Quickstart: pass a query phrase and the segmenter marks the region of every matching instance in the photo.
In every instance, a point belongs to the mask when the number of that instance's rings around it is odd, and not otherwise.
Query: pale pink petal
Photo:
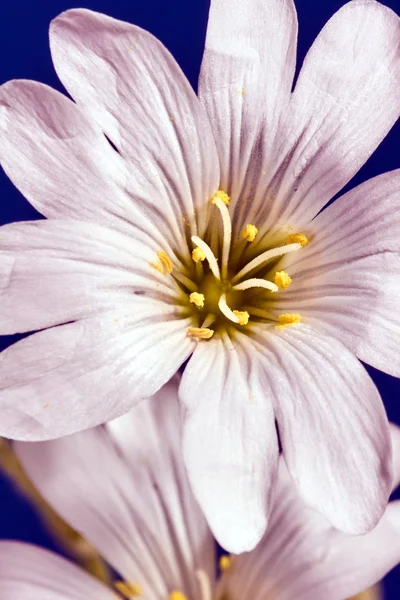
[[[400,19],[395,13],[375,0],[354,0],[344,5],[330,20],[317,38],[305,59],[281,132],[280,158],[282,166],[265,188],[264,204],[260,203],[257,221],[264,222],[263,231],[277,224],[297,227],[309,222],[330,199],[346,184],[365,162],[386,135],[400,114],[399,88],[400,84]]]
[[[170,383],[152,398],[145,401],[123,417],[103,428],[93,429],[55,441],[38,443],[16,443],[15,447],[27,472],[41,493],[60,514],[89,540],[124,579],[135,582],[142,586],[144,597],[154,600],[167,597],[171,590],[180,589],[190,597],[198,597],[199,593],[195,570],[202,569],[212,576],[214,569],[214,541],[188,485],[179,450],[179,413],[177,399],[177,381]]]
[[[126,182],[126,192],[134,196],[142,209],[152,215],[152,219],[162,227],[167,220],[169,226],[182,235],[186,231],[182,216],[193,225],[196,218],[193,211],[198,211],[199,234],[202,230],[205,202],[217,189],[219,181],[219,164],[211,129],[204,110],[176,62],[163,45],[147,32],[133,25],[85,9],[73,9],[63,13],[52,22],[50,33],[51,52],[56,70],[62,82],[76,102],[96,121],[129,165],[129,178]]]
[[[35,330],[94,316],[106,311],[123,310],[126,305],[135,313],[135,302],[143,304],[147,298],[150,302],[154,299],[171,304],[177,299],[179,290],[172,276],[165,277],[149,264],[157,259],[157,246],[150,238],[146,244],[113,230],[85,222],[49,220],[7,225],[0,229],[0,333],[5,334]]]
[[[400,174],[399,169],[379,176],[360,185],[340,198],[320,214],[305,230],[311,242],[304,249],[282,262],[281,267],[287,269],[294,281],[286,293],[281,294],[276,306],[281,312],[299,312],[311,320],[316,327],[338,338],[362,360],[386,372],[396,375],[400,375],[400,355],[398,342],[400,334],[400,317],[398,309],[400,298]]]
[[[232,195],[231,210],[233,210],[240,195],[246,193],[246,188],[253,188],[263,170],[269,172],[274,164],[277,132],[280,118],[289,100],[294,75],[296,56],[297,26],[296,10],[292,0],[253,0],[247,3],[240,0],[212,0],[210,9],[205,49],[199,83],[199,97],[206,109],[211,122],[221,164],[221,186]]]
[[[392,491],[399,485],[400,481],[400,427],[390,422],[390,429],[392,445],[393,467],[393,476]]]
[[[279,332],[273,329],[266,331],[258,326],[253,326],[253,341],[246,338],[248,344],[253,343],[253,360],[260,360],[264,371],[264,395],[272,397],[283,451],[289,470],[305,502],[325,516],[335,527],[348,533],[362,534],[374,527],[382,515],[390,493],[392,481],[391,450],[388,424],[383,405],[378,392],[362,365],[339,341],[321,334],[304,323]]]
[[[122,310],[104,313],[99,317],[90,318],[37,333],[11,346],[0,355],[0,406],[2,417],[0,425],[0,434],[14,439],[29,440],[40,440],[53,438],[71,433],[103,423],[128,411],[139,400],[153,394],[172,376],[191,353],[194,343],[187,335],[186,329],[190,324],[189,320],[179,319],[174,313],[175,309],[157,301],[146,298],[126,306]]]
[[[97,125],[89,122],[79,107],[68,98],[45,85],[33,81],[15,80],[0,86],[0,156],[2,167],[16,186],[37,209],[47,217],[70,218],[105,224],[129,233],[136,229],[143,230],[151,229],[154,237],[160,240],[164,239],[140,211],[127,191],[127,182],[130,176],[126,163],[111,146]],[[160,229],[168,236],[165,226]]]
[[[91,598],[98,600],[115,600],[115,594],[98,581],[83,570],[64,558],[46,550],[26,543],[0,540],[0,592],[2,600],[87,600]]]
[[[220,589],[239,597],[260,600],[271,597],[277,600],[339,600],[343,600],[365,589],[380,579],[394,566],[400,562],[400,504],[390,503],[381,521],[373,531],[363,536],[349,536],[331,528],[326,520],[311,509],[306,507],[299,497],[286,471],[285,465],[281,463],[270,522],[266,535],[253,551],[234,558],[230,571],[222,578]]]
[[[229,338],[225,336],[199,344],[184,372],[179,392],[184,411],[183,450],[190,483],[218,542],[229,551],[237,553],[253,548],[259,541],[267,526],[271,492],[276,474],[278,447],[271,403],[264,393],[264,377],[258,366],[240,347],[233,345]]]

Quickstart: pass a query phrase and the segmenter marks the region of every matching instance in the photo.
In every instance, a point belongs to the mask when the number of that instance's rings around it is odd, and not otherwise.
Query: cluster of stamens
[[[228,207],[230,199],[226,192],[218,190],[211,199],[211,204],[218,209],[222,223],[221,260],[218,261],[210,245],[197,235],[192,235],[191,240],[194,245],[191,256],[194,263],[195,277],[189,277],[173,269],[172,261],[164,251],[158,252],[158,262],[150,264],[164,274],[171,273],[182,289],[186,289],[188,301],[195,311],[205,311],[205,315],[200,326],[187,328],[188,334],[199,339],[210,339],[214,333],[213,326],[222,314],[229,322],[239,326],[244,326],[248,324],[250,317],[275,321],[277,330],[301,322],[301,316],[296,313],[283,313],[277,317],[262,308],[254,306],[240,306],[241,310],[231,308],[229,298],[251,289],[265,290],[265,294],[274,294],[280,290],[287,289],[293,280],[286,271],[275,271],[272,282],[264,276],[244,278],[256,270],[261,270],[271,261],[280,259],[283,255],[297,251],[308,244],[308,238],[302,233],[289,234],[282,245],[266,250],[251,260],[235,274],[229,274],[229,264],[232,242],[232,224]],[[251,244],[257,238],[258,230],[254,224],[246,224],[241,234],[243,244]],[[208,267],[206,275],[203,263]],[[210,276],[212,281],[210,286]]]

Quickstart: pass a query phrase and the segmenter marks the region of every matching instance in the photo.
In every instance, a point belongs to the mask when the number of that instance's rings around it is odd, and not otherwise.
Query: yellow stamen
[[[276,284],[264,279],[258,278],[252,278],[233,286],[232,289],[237,290],[244,290],[257,287],[267,289],[273,292],[278,292],[278,287]]]
[[[221,571],[227,571],[231,568],[232,562],[232,557],[228,555],[222,555],[219,560],[219,566]]]
[[[214,331],[208,328],[189,327],[186,332],[193,337],[200,339],[209,339],[214,335]]]
[[[168,273],[172,273],[173,265],[171,260],[164,250],[162,250],[157,253],[158,259],[158,263],[149,263],[151,267],[155,268],[158,271],[165,276]]]
[[[170,592],[169,596],[169,600],[188,600],[187,597],[184,593],[179,590],[174,590]]]
[[[301,233],[295,233],[297,234],[292,234],[288,236],[287,242],[288,244],[295,243],[299,243],[302,247],[306,246],[309,242],[308,238],[303,234]]]
[[[279,324],[275,326],[275,329],[282,330],[286,327],[289,326],[300,323],[302,319],[301,315],[296,313],[286,313],[279,315],[278,320],[279,320]]]
[[[248,273],[254,269],[261,266],[265,263],[272,259],[294,251],[298,251],[301,247],[301,243],[292,243],[284,246],[273,248],[264,252],[252,260],[246,265],[232,278],[231,283],[234,284]]]
[[[218,199],[222,201],[225,205],[229,205],[230,200],[230,196],[225,192],[222,190],[218,190],[213,196],[211,199],[211,203],[215,204]]]
[[[249,242],[253,242],[258,232],[258,231],[257,227],[251,224],[246,224],[246,226],[242,233],[242,237],[248,241]]]
[[[209,264],[210,268],[216,279],[220,280],[220,273],[217,261],[211,249],[206,242],[197,236],[192,236],[191,238],[194,244],[196,244],[203,252]]]
[[[196,247],[192,252],[192,258],[195,263],[197,263],[201,261],[204,261],[206,257],[205,253],[198,247]]]
[[[239,318],[231,309],[227,304],[226,294],[224,292],[220,297],[218,302],[218,306],[219,308],[226,318],[235,323],[239,323]]]
[[[114,585],[118,592],[126,598],[130,600],[133,596],[140,596],[142,593],[142,586],[136,583],[132,582],[116,581]]]
[[[240,325],[247,325],[249,320],[249,314],[247,311],[243,311],[233,310],[233,313],[238,317],[239,321],[238,321]]]
[[[226,279],[228,274],[228,262],[231,243],[232,230],[232,226],[229,211],[225,202],[219,198],[215,198],[213,202],[219,210],[222,218],[223,226],[223,235],[222,252],[221,271],[222,279]]]
[[[279,271],[281,272],[276,272],[275,275],[274,281],[276,285],[279,289],[284,289],[288,288],[292,281],[292,278],[284,271]]]
[[[195,306],[199,308],[203,308],[204,306],[205,297],[202,293],[194,292],[190,294],[189,299],[191,303],[195,304]]]

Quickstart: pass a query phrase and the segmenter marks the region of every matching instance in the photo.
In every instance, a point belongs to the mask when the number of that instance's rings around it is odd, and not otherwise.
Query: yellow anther
[[[230,200],[230,196],[225,192],[222,190],[218,190],[213,196],[211,199],[211,203],[215,204],[215,201],[218,199],[222,201],[224,205],[229,205]]]
[[[292,278],[285,271],[275,272],[274,284],[275,283],[279,289],[284,289],[288,288],[292,281]]]
[[[232,563],[232,559],[231,556],[227,555],[222,555],[219,560],[219,566],[221,571],[228,571],[231,567]]]
[[[201,261],[204,261],[206,257],[205,253],[198,247],[196,247],[192,252],[192,258],[195,263],[197,263]]]
[[[155,268],[159,272],[164,275],[168,273],[172,273],[173,267],[172,261],[166,253],[166,252],[161,250],[157,253],[158,261],[157,263],[149,263],[151,267]]]
[[[242,237],[248,241],[248,242],[252,242],[255,238],[258,232],[258,231],[257,227],[251,224],[246,224],[246,226],[242,233]]]
[[[115,587],[120,594],[129,600],[136,596],[140,596],[142,593],[142,586],[134,582],[116,581],[114,584]]]
[[[240,326],[241,325],[247,325],[249,320],[250,315],[249,314],[247,311],[243,311],[233,310],[232,312],[238,317]]]
[[[170,592],[169,596],[169,600],[188,600],[187,597],[184,593],[179,590],[174,590]]]
[[[191,327],[187,329],[187,333],[193,337],[200,339],[209,339],[213,336],[214,332],[215,331],[208,328],[203,328]]]
[[[199,308],[203,308],[204,306],[205,297],[202,293],[194,292],[190,294],[189,299],[191,303],[195,304],[195,306]]]
[[[306,246],[309,242],[308,238],[303,234],[301,233],[297,233],[295,234],[290,234],[288,237],[287,242],[288,244],[295,243],[299,243],[302,247]]]
[[[278,321],[279,319],[279,324],[275,326],[275,329],[277,329],[281,330],[288,326],[289,326],[300,323],[302,319],[301,315],[296,313],[285,313],[280,315],[279,314]]]

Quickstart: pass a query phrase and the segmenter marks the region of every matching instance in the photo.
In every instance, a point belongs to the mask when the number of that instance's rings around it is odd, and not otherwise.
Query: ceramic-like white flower
[[[332,529],[327,521],[301,501],[281,459],[269,529],[255,550],[239,556],[225,556],[221,559],[222,577],[216,578],[215,542],[189,486],[183,464],[180,446],[177,383],[173,380],[153,398],[105,427],[78,433],[60,440],[34,443],[18,442],[16,448],[25,468],[39,490],[58,512],[93,544],[119,575],[117,587],[126,597],[150,600],[264,600],[269,597],[278,600],[342,600],[367,588],[400,561],[400,502],[391,502],[376,529],[364,536],[349,536]],[[2,600],[60,600],[115,599],[112,592],[66,561],[41,549],[13,542],[0,542],[0,587]],[[398,428],[392,428],[396,476],[400,473],[399,455],[400,433]]]
[[[161,387],[192,354],[180,387],[184,424],[184,453],[191,485],[219,542],[237,552],[253,548],[265,531],[278,462],[277,421],[281,445],[289,470],[304,500],[345,532],[362,533],[371,529],[384,512],[392,478],[388,424],[379,394],[357,358],[395,375],[400,374],[399,258],[400,171],[384,174],[354,189],[314,218],[331,197],[349,181],[389,130],[399,115],[400,18],[374,0],[352,0],[327,23],[306,57],[292,95],[297,29],[295,7],[291,0],[212,1],[198,99],[168,51],[148,33],[136,27],[86,10],[68,10],[52,22],[50,38],[54,66],[75,103],[44,85],[27,81],[10,81],[0,89],[0,158],[4,169],[20,190],[49,221],[7,225],[0,230],[0,332],[7,333],[43,330],[7,349],[0,357],[0,434],[18,439],[39,440],[72,433],[120,415]]]

